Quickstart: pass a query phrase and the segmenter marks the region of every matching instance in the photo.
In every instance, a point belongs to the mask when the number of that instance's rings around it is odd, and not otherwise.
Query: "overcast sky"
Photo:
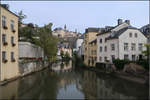
[[[10,10],[14,12],[19,12],[21,9],[27,16],[27,17],[24,21],[24,23],[29,23],[31,22],[40,26],[42,26],[51,22],[53,23],[53,29],[57,27],[61,27],[63,28],[65,24],[67,25],[67,29],[74,31],[76,29],[80,32],[85,32],[85,28],[90,27],[101,27],[114,25],[114,27],[117,23],[117,18],[121,18],[124,20],[129,19],[131,23],[134,27],[138,27],[138,28],[149,23],[149,2],[147,1],[104,1],[54,1],[2,1],[2,3],[6,3],[10,5]]]

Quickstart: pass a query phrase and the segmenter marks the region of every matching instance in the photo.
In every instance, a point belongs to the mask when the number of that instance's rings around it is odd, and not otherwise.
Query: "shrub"
[[[146,60],[140,60],[135,62],[137,63],[135,64],[138,64],[142,66],[146,69],[149,70],[149,62]]]
[[[126,60],[115,59],[114,61],[113,59],[113,62],[117,69],[122,70],[124,67],[124,65],[130,63],[132,61]]]

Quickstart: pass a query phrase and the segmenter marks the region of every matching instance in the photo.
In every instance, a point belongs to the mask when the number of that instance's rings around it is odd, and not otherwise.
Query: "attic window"
[[[135,33],[135,37],[137,37],[137,33]]]
[[[132,33],[129,33],[129,37],[132,37]]]

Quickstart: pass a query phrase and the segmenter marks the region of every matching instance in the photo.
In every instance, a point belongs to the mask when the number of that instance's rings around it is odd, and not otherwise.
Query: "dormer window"
[[[132,33],[129,33],[129,37],[132,37]]]
[[[135,37],[137,38],[137,33],[135,33]]]

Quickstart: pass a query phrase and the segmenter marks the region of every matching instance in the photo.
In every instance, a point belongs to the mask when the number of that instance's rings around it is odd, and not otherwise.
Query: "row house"
[[[18,74],[19,76],[18,59],[18,16],[14,14],[14,13],[9,10],[8,5],[0,5],[0,81],[4,81],[3,80],[12,78],[17,76]]]
[[[96,65],[97,57],[97,39],[94,40],[89,43],[89,51],[90,51],[89,55],[90,63],[89,61],[89,66],[95,66]]]
[[[90,44],[89,43],[97,38],[97,36],[96,36],[98,33],[100,29],[98,28],[87,28],[85,31],[84,38],[84,42],[83,40],[84,44],[84,64],[87,66],[91,65],[90,64],[90,47],[89,49],[90,45],[89,47]]]
[[[147,43],[147,39],[140,30],[136,28],[131,26],[129,20],[125,20],[125,22],[122,21],[122,19],[118,19],[118,25],[112,28],[109,28],[107,31],[101,32],[98,34],[97,35],[97,62],[103,63],[108,62],[112,62],[114,58],[115,59],[118,59],[116,58],[123,59],[134,60],[142,58],[142,51],[146,49],[143,45]]]

